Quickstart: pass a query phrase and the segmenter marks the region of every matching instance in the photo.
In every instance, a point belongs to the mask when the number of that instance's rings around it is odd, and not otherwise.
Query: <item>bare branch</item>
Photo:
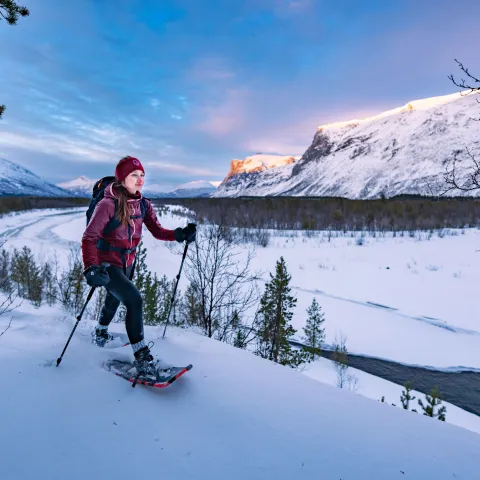
[[[2,303],[0,303],[0,316],[4,314],[8,313],[19,307],[22,304],[23,300],[18,304],[12,307],[11,307],[15,301],[18,297],[18,294],[15,294],[12,292],[8,294],[8,295]],[[5,284],[6,280],[2,282],[2,286]]]
[[[251,274],[249,268],[255,252],[248,252],[247,258],[238,258],[240,254],[235,252],[231,228],[226,227],[226,217],[222,215],[218,224],[214,225],[205,225],[198,233],[194,249],[188,259],[187,276],[191,283],[192,288],[198,298],[199,310],[199,317],[195,321],[203,330],[205,335],[224,341],[230,338],[237,332],[241,322],[241,316],[256,303],[258,296],[258,288],[255,280],[259,274]]]
[[[445,183],[449,186],[445,191],[445,193],[452,190],[458,190],[466,192],[469,192],[480,189],[480,164],[470,150],[466,146],[465,150],[471,162],[472,163],[462,170],[466,172],[463,177],[467,176],[465,180],[460,180],[459,177],[460,176],[458,164],[459,163],[458,156],[464,152],[461,150],[455,151],[452,160],[446,164],[445,179]]]
[[[463,89],[467,89],[471,90],[467,94],[477,91],[480,91],[480,80],[471,74],[465,66],[455,58],[455,61],[459,66],[462,71],[475,83],[479,84],[478,86],[474,86],[470,83],[466,83],[466,79],[461,79],[461,81],[459,84],[454,78],[452,74],[447,77],[458,87]]]
[[[13,320],[13,318],[12,316],[7,327],[1,334],[0,332],[0,337],[9,329]]]

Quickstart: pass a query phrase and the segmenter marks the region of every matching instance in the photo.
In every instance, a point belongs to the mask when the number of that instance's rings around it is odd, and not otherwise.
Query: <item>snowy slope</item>
[[[146,340],[155,340],[154,353],[174,364],[193,363],[193,369],[166,389],[153,390],[143,386],[135,387],[101,368],[102,361],[108,358],[132,358],[130,347],[104,351],[90,344],[87,322],[81,322],[58,369],[54,366],[72,329],[74,319],[53,308],[45,307],[38,309],[24,305],[15,315],[10,328],[0,338],[0,376],[2,380],[0,446],[3,480],[113,478],[117,480],[140,478],[231,480],[289,479],[422,480],[474,479],[478,473],[480,435],[440,421],[389,406],[319,382],[289,368],[278,365],[226,344],[181,330],[169,329],[165,339],[158,339],[163,329],[146,328]],[[7,327],[9,317],[1,316],[0,333]],[[114,328],[121,332],[123,327],[117,323]]]
[[[254,196],[275,195],[308,196],[341,196],[349,198],[374,198],[383,193],[387,196],[402,194],[432,194],[425,178],[437,193],[445,170],[444,162],[452,158],[455,151],[467,148],[480,157],[480,141],[478,137],[478,123],[472,119],[480,110],[477,101],[478,95],[457,94],[412,101],[404,106],[371,117],[324,125],[318,128],[311,145],[298,162],[263,171],[245,172],[228,176],[213,195],[218,197],[247,195]],[[465,156],[460,167],[467,166],[468,160]]]
[[[16,195],[21,196],[27,195],[30,196],[61,197],[72,197],[71,193],[57,186],[47,182],[29,170],[15,163],[0,157],[0,196]]]
[[[360,247],[355,236],[341,232],[319,232],[304,238],[300,232],[275,232],[268,246],[259,250],[251,265],[251,271],[272,272],[279,257],[284,256],[291,276],[292,294],[298,299],[291,323],[301,336],[306,318],[306,310],[313,298],[317,299],[325,315],[326,343],[330,345],[339,334],[346,334],[349,353],[381,358],[404,364],[426,366],[431,369],[452,371],[480,369],[480,330],[475,312],[471,307],[471,299],[476,297],[480,280],[480,256],[474,254],[480,241],[480,233],[477,229],[441,231],[431,237],[428,232],[420,232],[413,238],[407,235],[365,237]],[[7,239],[6,249],[30,247],[38,259],[54,262],[57,255],[61,267],[67,260],[70,246],[78,245],[85,227],[85,208],[34,210],[0,217],[0,243]],[[148,252],[147,258],[148,268],[159,276],[164,274],[173,279],[178,272],[183,248],[175,243],[157,241],[145,230],[142,240]],[[377,400],[384,394],[389,402],[398,403],[401,387],[364,373],[355,372],[360,381],[358,394]],[[447,423],[461,426],[480,433],[480,418],[447,403]],[[335,384],[335,375],[316,361],[303,372],[320,381]],[[187,223],[185,218],[169,213],[158,216],[162,225],[172,229]],[[241,263],[248,255],[248,245],[235,245],[234,254]],[[179,287],[183,293],[188,285],[187,276],[182,274]],[[255,313],[255,307],[244,315],[243,320],[248,323]],[[196,239],[202,241],[202,226]],[[468,388],[467,380],[457,388]],[[264,284],[260,280],[257,285],[263,290]]]
[[[176,186],[172,192],[170,192],[173,196],[181,198],[188,197],[199,197],[208,196],[214,192],[215,192],[216,188],[214,184],[215,182],[201,180],[199,181],[194,181],[182,184]]]

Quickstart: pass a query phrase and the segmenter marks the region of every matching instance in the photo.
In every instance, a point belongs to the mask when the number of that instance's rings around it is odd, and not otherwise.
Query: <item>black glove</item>
[[[181,243],[185,241],[189,243],[194,242],[196,239],[196,224],[190,222],[187,226],[183,228],[179,227],[174,230],[174,234],[176,241]]]
[[[86,269],[83,273],[86,279],[88,285],[92,287],[99,287],[107,285],[109,283],[110,279],[109,275],[105,267],[110,265],[106,264],[102,264],[101,266],[93,265]]]

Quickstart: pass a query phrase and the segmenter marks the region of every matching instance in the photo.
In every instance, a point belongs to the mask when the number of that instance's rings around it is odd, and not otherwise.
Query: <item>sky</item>
[[[155,184],[169,188],[181,183],[198,180],[223,181],[233,160],[260,152],[299,156],[309,147],[318,125],[372,115],[416,99],[458,92],[447,75],[462,76],[455,59],[462,61],[474,73],[480,73],[480,59],[478,55],[480,1],[466,0],[461,3],[441,0],[275,0],[78,0],[69,3],[56,0],[23,0],[19,3],[30,9],[30,16],[20,19],[15,27],[0,20],[0,103],[8,106],[0,123],[0,157],[16,162],[55,184],[84,175],[94,179],[113,174],[116,163],[125,155],[137,156],[146,169],[146,185]]]

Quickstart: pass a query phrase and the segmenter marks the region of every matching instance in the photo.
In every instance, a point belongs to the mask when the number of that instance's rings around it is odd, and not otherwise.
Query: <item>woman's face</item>
[[[122,183],[128,191],[129,193],[134,194],[142,189],[144,182],[144,178],[145,176],[143,171],[138,169],[130,173],[125,179]]]

